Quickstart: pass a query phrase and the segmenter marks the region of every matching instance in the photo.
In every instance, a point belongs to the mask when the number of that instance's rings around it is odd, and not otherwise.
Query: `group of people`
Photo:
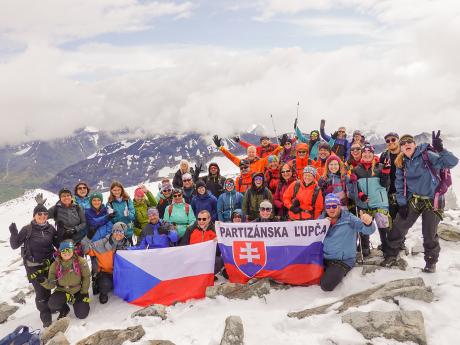
[[[163,248],[179,245],[188,245],[216,239],[215,222],[268,222],[328,218],[331,224],[323,243],[324,273],[319,286],[326,291],[332,291],[355,264],[357,247],[364,257],[370,254],[369,236],[378,228],[384,259],[381,265],[388,267],[395,265],[408,231],[421,214],[425,261],[424,272],[434,273],[440,250],[437,229],[443,210],[443,196],[438,187],[444,183],[439,173],[458,164],[458,159],[444,148],[440,133],[433,133],[432,143],[417,145],[413,136],[391,132],[385,135],[386,149],[379,157],[360,131],[354,131],[351,140],[347,139],[345,127],[340,127],[329,136],[325,130],[325,121],[321,119],[320,128],[305,135],[299,128],[296,120],[294,124],[295,137],[291,138],[285,133],[276,145],[266,136],[260,137],[260,145],[256,146],[237,137],[232,139],[247,149],[247,157],[239,158],[223,146],[223,140],[215,134],[213,141],[219,150],[239,168],[240,172],[235,178],[222,176],[218,164],[210,162],[206,176],[200,176],[202,165],[191,167],[188,161],[182,160],[172,182],[166,177],[160,181],[158,194],[154,195],[143,185],[139,185],[131,199],[120,182],[115,181],[111,184],[109,198],[105,204],[101,192],[91,192],[87,183],[79,181],[73,190],[61,188],[58,203],[47,209],[42,194],[36,196],[37,205],[33,211],[33,220],[19,231],[14,222],[10,226],[10,242],[13,249],[20,247],[28,279],[35,289],[35,301],[44,327],[50,326],[53,312],[59,312],[59,319],[70,312],[69,304],[73,305],[76,317],[85,319],[90,310],[89,290],[91,285],[93,295],[99,294],[99,303],[107,303],[113,284],[113,262],[116,251]],[[215,272],[227,277],[219,250],[216,251]],[[49,223],[48,219],[54,219],[55,227]],[[90,265],[84,256],[89,256]]]

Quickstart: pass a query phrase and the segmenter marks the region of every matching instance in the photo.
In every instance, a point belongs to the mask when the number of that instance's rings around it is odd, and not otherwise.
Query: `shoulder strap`
[[[185,209],[187,217],[188,217],[190,208],[190,206],[187,202],[185,205]]]
[[[294,187],[294,192],[292,198],[293,199],[295,198],[300,188],[300,183],[302,183],[298,180],[297,180]]]
[[[314,217],[315,211],[315,207],[318,195],[319,195],[320,189],[316,184],[313,194],[312,199],[312,218]]]
[[[172,213],[173,208],[173,204],[170,204],[168,207],[168,212],[170,218]]]

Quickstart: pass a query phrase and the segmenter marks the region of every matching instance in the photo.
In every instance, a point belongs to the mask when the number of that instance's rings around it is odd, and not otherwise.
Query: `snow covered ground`
[[[460,317],[460,243],[441,241],[441,253],[437,273],[431,275],[420,272],[424,264],[423,254],[406,257],[409,266],[406,271],[382,269],[365,276],[361,276],[361,268],[353,269],[335,291],[328,293],[322,291],[319,286],[299,287],[273,292],[264,299],[253,298],[247,301],[228,300],[224,298],[196,300],[168,308],[169,318],[163,322],[158,318],[130,318],[131,313],[139,308],[112,296],[107,305],[100,305],[96,297],[91,303],[91,311],[87,320],[79,320],[70,312],[71,324],[65,336],[73,343],[98,330],[120,328],[141,324],[148,334],[142,339],[167,339],[177,344],[219,344],[223,333],[225,317],[238,314],[242,318],[245,330],[245,341],[246,345],[259,344],[338,344],[342,345],[365,344],[365,338],[349,325],[341,323],[340,315],[333,312],[300,320],[288,318],[287,313],[332,302],[346,296],[394,279],[422,276],[426,284],[432,286],[436,298],[432,304],[401,298],[399,307],[406,310],[420,310],[424,315],[428,344],[443,345],[457,344],[458,338],[458,327]],[[13,251],[9,245],[9,224],[15,220],[19,229],[30,221],[35,202],[33,198],[38,191],[27,192],[23,197],[0,204],[0,302],[12,303],[11,299],[20,289],[25,290],[28,285],[19,255],[19,250]],[[25,324],[39,329],[41,325],[32,295],[6,323],[0,325],[0,337],[14,329],[18,324]],[[349,311],[368,311],[372,310],[387,311],[399,309],[395,304],[379,300]],[[421,229],[419,221],[408,235],[406,243],[409,248],[421,242]],[[218,161],[225,173],[234,173],[238,170],[223,158]],[[451,223],[458,225],[460,210],[449,210]],[[386,345],[400,343],[379,337],[373,344]],[[43,191],[48,200],[47,207],[58,200],[56,195]],[[460,169],[455,169],[454,180],[458,191],[460,179]],[[157,193],[157,182],[147,184],[153,193]],[[373,234],[372,240],[377,246],[379,234]],[[131,196],[135,187],[127,188]]]

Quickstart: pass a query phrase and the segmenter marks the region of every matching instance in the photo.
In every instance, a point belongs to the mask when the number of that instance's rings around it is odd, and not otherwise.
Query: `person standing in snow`
[[[320,132],[321,136],[325,141],[329,143],[332,152],[341,158],[342,161],[344,161],[348,158],[349,154],[350,142],[346,138],[346,131],[345,127],[339,127],[337,131],[330,136],[326,134],[325,129],[325,120],[322,118],[320,126]]]
[[[273,200],[273,196],[269,189],[265,186],[264,175],[261,173],[254,173],[252,179],[252,184],[250,188],[244,194],[242,207],[243,215],[245,215],[247,221],[251,221],[255,219],[259,216],[259,208],[262,201],[268,199],[271,203]]]
[[[135,211],[134,229],[134,233],[138,240],[143,228],[149,223],[147,212],[148,208],[157,206],[157,203],[153,195],[147,188],[145,185],[141,184],[134,192],[134,201],[133,203]]]
[[[437,189],[442,182],[434,176],[433,172],[439,173],[440,169],[451,169],[458,164],[458,158],[444,148],[439,130],[436,135],[433,130],[431,148],[426,144],[416,145],[413,135],[403,135],[400,139],[401,152],[395,161],[397,167],[395,184],[399,209],[392,230],[388,236],[388,244],[384,250],[385,259],[381,265],[385,267],[390,267],[397,264],[397,258],[401,245],[408,231],[420,216],[422,216],[422,228],[425,266],[423,271],[427,273],[435,273],[440,251],[439,239],[437,233],[438,224],[442,218],[444,205],[444,196],[440,195],[437,199]]]
[[[208,191],[205,182],[199,179],[196,184],[196,194],[193,198],[191,204],[194,214],[198,214],[202,210],[207,210],[211,215],[211,221],[214,222],[217,218],[217,200],[215,196]]]
[[[273,197],[273,203],[275,207],[275,212],[279,219],[283,220],[287,220],[288,211],[286,207],[284,206],[283,201],[283,197],[285,192],[291,183],[295,181],[296,179],[293,171],[291,165],[287,164],[283,164],[280,169],[280,175],[281,177]]]
[[[53,256],[54,248],[58,246],[57,232],[53,226],[48,223],[48,211],[43,204],[38,204],[33,211],[33,220],[27,225],[22,228],[19,232],[15,223],[11,223],[9,227],[10,233],[10,243],[12,250],[21,247],[21,254],[28,280],[33,286],[35,293],[35,301],[36,307],[40,314],[40,318],[43,324],[43,328],[51,325],[52,319],[51,312],[48,306],[48,301],[51,294],[49,290],[43,287],[39,282],[41,276],[46,277],[48,273],[50,266],[54,260]]]
[[[74,203],[78,204],[81,207],[85,210],[89,208],[90,208],[89,196],[90,190],[89,185],[85,182],[81,181],[76,184],[76,185],[74,189]]]
[[[276,189],[280,181],[280,174],[278,157],[273,155],[272,155],[268,157],[268,164],[265,171],[264,175],[265,179],[265,183],[266,185],[272,193],[273,195],[276,191]]]
[[[254,218],[253,222],[273,222],[277,221],[273,211],[273,207],[272,203],[268,200],[264,200],[260,203],[259,210],[259,215],[255,220]]]
[[[275,153],[272,152],[279,147],[278,146],[280,145],[271,143],[270,138],[267,136],[261,136],[260,139],[260,146],[256,146],[256,153],[259,158],[264,158]],[[236,136],[232,139],[237,142],[243,147],[247,149],[248,148],[256,145],[252,145],[252,144],[241,139],[237,136]]]
[[[182,190],[178,189],[174,189],[172,193],[173,195],[173,203],[165,209],[164,220],[174,225],[177,231],[180,239],[183,236],[188,226],[192,225],[196,220],[195,215],[192,208],[189,204],[184,201],[183,197]]]
[[[157,207],[161,220],[164,216],[165,209],[172,204],[173,199],[172,194],[173,189],[171,184],[170,184],[168,180],[168,183],[163,183],[157,197],[158,202]]]
[[[217,203],[217,210],[218,220],[222,222],[231,222],[231,216],[234,210],[241,209],[242,203],[243,195],[235,190],[235,181],[231,178],[227,178],[224,184],[225,188],[225,192],[219,196]]]
[[[206,185],[206,189],[210,192],[217,198],[224,192],[224,187],[225,177],[220,175],[220,169],[217,163],[213,162],[209,164],[208,171],[208,175],[199,178],[204,181]]]
[[[196,190],[193,178],[191,174],[187,173],[182,176],[183,186],[182,191],[183,197],[185,201],[187,204],[191,204],[194,196],[196,195]]]
[[[292,139],[287,140],[283,147],[282,151],[278,154],[278,158],[280,163],[286,163],[291,161],[295,158],[296,154],[296,139],[294,138],[290,138]]]
[[[325,268],[324,273],[320,281],[320,286],[323,291],[332,291],[343,279],[356,263],[356,233],[362,233],[368,235],[372,234],[376,228],[371,216],[361,211],[359,218],[349,212],[341,207],[341,200],[334,194],[331,193],[325,196],[325,211],[318,219],[328,218],[330,222],[330,226],[323,242],[324,264]]]
[[[294,123],[294,129],[297,137],[299,141],[308,145],[309,153],[309,158],[312,160],[316,160],[318,156],[318,146],[320,142],[320,131],[316,130],[311,131],[309,137],[306,137],[302,132],[297,125],[297,118]]]
[[[348,198],[346,185],[349,183],[349,178],[346,173],[344,165],[340,158],[334,155],[329,157],[326,161],[326,167],[325,171],[318,181],[318,184],[322,191],[324,197],[331,193],[335,194],[341,201],[341,206],[347,207],[348,203]]]
[[[126,233],[127,240],[128,239],[132,245],[133,241],[134,225],[135,215],[135,211],[133,203],[129,196],[126,192],[122,184],[118,181],[114,181],[111,185],[109,198],[107,204],[108,214],[115,213],[115,216],[111,220],[113,224],[121,221],[128,226]]]
[[[191,168],[188,161],[186,160],[181,160],[180,163],[179,168],[175,175],[173,179],[173,187],[176,188],[183,188],[183,175],[189,173],[192,177],[194,182],[196,182],[202,169],[202,165],[201,164],[197,165],[196,163],[195,168],[195,169]]]

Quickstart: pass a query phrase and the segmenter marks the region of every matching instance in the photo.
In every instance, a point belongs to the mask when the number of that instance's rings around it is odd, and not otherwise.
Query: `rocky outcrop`
[[[12,306],[4,302],[2,303],[0,303],[0,324],[6,322],[9,316],[10,316],[16,312],[16,311],[20,308],[16,306]]]
[[[241,317],[237,316],[228,316],[225,321],[225,327],[223,336],[221,340],[220,345],[240,345],[244,344],[244,328],[242,322]]]
[[[216,298],[218,296],[222,296],[226,297],[230,299],[241,299],[246,300],[254,296],[261,297],[270,293],[272,286],[269,279],[252,279],[246,284],[226,283],[219,285],[211,286],[206,289],[206,297],[212,298]]]
[[[70,345],[70,343],[62,332],[58,332],[46,345]]]
[[[145,335],[145,331],[141,325],[137,325],[139,326],[129,327],[123,330],[102,330],[95,333],[84,339],[77,342],[77,345],[122,345],[126,341],[135,342],[139,340]]]
[[[41,340],[43,344],[45,344],[50,340],[53,338],[60,332],[64,334],[68,328],[70,324],[70,319],[69,317],[65,317],[60,319],[53,322],[49,327],[45,328],[41,334]]]
[[[438,236],[442,239],[446,241],[460,242],[460,231],[459,227],[449,224],[444,223],[440,223],[438,227]]]
[[[156,304],[149,306],[132,313],[131,318],[138,317],[146,317],[148,316],[159,317],[163,320],[166,320],[167,316],[167,314],[165,306],[157,304]]]

